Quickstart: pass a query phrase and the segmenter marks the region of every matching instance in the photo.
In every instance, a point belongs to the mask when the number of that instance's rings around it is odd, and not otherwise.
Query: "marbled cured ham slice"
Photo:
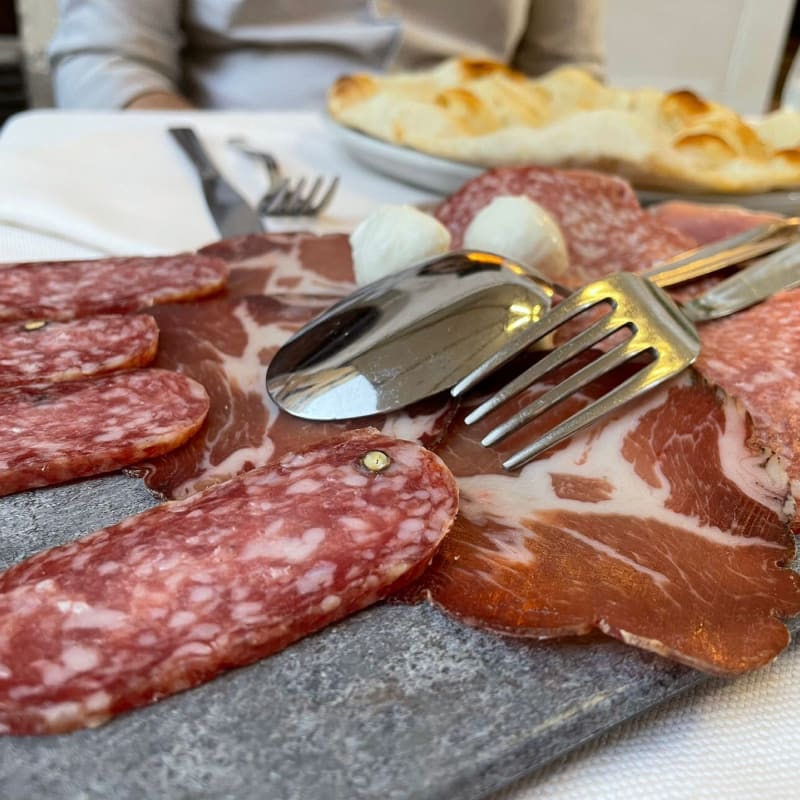
[[[112,471],[168,451],[180,445],[195,432],[204,420],[209,404],[207,393],[199,383],[177,373],[156,369],[139,369],[91,379],[40,387],[18,387],[0,392],[0,495]]]
[[[586,633],[594,627],[627,642],[715,674],[737,674],[766,664],[788,644],[789,633],[780,619],[800,612],[800,579],[783,566],[794,554],[794,542],[787,525],[788,483],[775,458],[748,444],[752,434],[749,419],[736,402],[690,372],[646,397],[626,413],[591,429],[513,474],[503,473],[499,454],[478,444],[491,419],[470,428],[457,424],[438,450],[457,477],[461,494],[460,513],[454,526],[416,590],[462,620],[503,633],[541,638]],[[508,452],[532,434],[524,429],[508,442]]]
[[[146,308],[154,304],[203,297],[220,291],[225,283],[228,271],[224,261],[207,256],[188,253],[171,256],[142,258],[130,257],[107,258],[83,261],[41,262],[0,266],[0,321],[33,319],[66,320],[99,314],[128,312]]]
[[[663,225],[675,229],[696,241],[698,245],[710,243],[745,231],[760,224],[779,219],[779,215],[763,212],[757,212],[731,205],[723,205],[719,206],[694,203],[686,201],[670,201],[648,208],[649,215]]]
[[[255,295],[238,298],[209,299],[199,304],[162,305],[152,310],[160,330],[160,345],[155,365],[189,375],[205,386],[211,398],[207,421],[195,436],[182,447],[142,466],[146,485],[158,495],[171,498],[184,497],[207,486],[264,464],[286,452],[342,431],[371,424],[389,434],[431,445],[439,438],[453,414],[454,405],[449,398],[435,398],[387,417],[354,420],[338,423],[320,423],[301,420],[279,411],[265,390],[266,367],[279,346],[303,324],[321,311],[319,306],[300,305],[297,298],[288,304],[274,298]]]
[[[318,236],[301,233],[283,234],[257,234],[223,240],[207,246],[198,252],[204,255],[224,260],[230,268],[228,292],[231,297],[260,294],[278,297],[286,302],[297,296],[302,304],[307,304],[309,295],[325,298],[328,304],[356,289],[353,273],[348,236],[341,234]]]
[[[701,352],[696,367],[707,377],[738,398],[753,417],[755,439],[762,445],[771,449],[780,456],[790,477],[794,496],[800,502],[800,288],[780,293],[758,305],[732,316],[703,325],[699,330],[701,337]]]
[[[307,634],[375,602],[419,574],[452,523],[457,507],[457,490],[451,474],[435,455],[419,446],[365,430],[328,441],[182,501],[162,505],[67,545],[40,553],[0,574],[0,732],[7,734],[56,733],[99,724],[118,713],[207,681],[224,670],[241,666],[275,652]]]
[[[155,358],[158,341],[158,327],[151,316],[138,315],[104,315],[63,322],[36,320],[24,322],[0,323],[0,389],[32,383],[53,383],[80,379],[118,370],[144,366]]]
[[[452,232],[454,248],[460,246],[464,232],[476,214],[496,197],[503,195],[523,195],[538,203],[552,215],[561,228],[568,250],[570,269],[558,279],[574,287],[616,271],[642,271],[657,262],[695,246],[696,242],[688,236],[662,224],[642,209],[630,184],[619,178],[582,170],[557,170],[540,167],[495,168],[471,180],[439,206],[435,215]]]

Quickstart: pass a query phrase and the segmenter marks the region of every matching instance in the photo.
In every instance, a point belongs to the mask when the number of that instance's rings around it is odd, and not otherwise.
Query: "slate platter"
[[[121,716],[96,729],[49,737],[1,738],[0,744],[0,793],[5,800],[108,800],[138,800],[144,797],[297,800],[422,799],[481,798],[618,724],[708,678],[692,670],[601,637],[544,644],[494,636],[460,625],[428,606],[381,605],[364,611],[250,667],[230,672],[206,685]],[[154,502],[140,482],[119,474],[0,499],[0,568],[40,549],[64,542],[147,507]]]

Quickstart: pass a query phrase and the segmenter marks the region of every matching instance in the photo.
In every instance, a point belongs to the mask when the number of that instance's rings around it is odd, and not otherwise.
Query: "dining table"
[[[93,730],[51,737],[0,737],[0,796],[7,800],[159,797],[184,798],[490,798],[496,800],[607,798],[793,798],[800,793],[795,767],[800,744],[800,651],[794,642],[768,666],[737,679],[717,679],[602,637],[576,644],[526,642],[471,629],[428,607],[381,606],[290,646],[286,651],[146,709],[129,712]],[[229,144],[234,137],[274,155],[286,176],[339,176],[339,188],[326,210],[316,219],[264,218],[266,232],[348,233],[380,204],[408,204],[431,209],[444,192],[411,170],[405,179],[360,152],[324,114],[313,111],[213,112],[85,112],[42,109],[13,116],[0,131],[0,263],[158,254],[195,250],[219,238],[191,165],[167,134],[169,126],[192,126],[228,180],[253,204],[265,192],[268,177],[261,163]],[[92,502],[57,487],[0,499],[0,567],[125,515],[148,502],[132,481],[115,476],[91,482]],[[62,513],[60,503],[80,503],[79,512]]]

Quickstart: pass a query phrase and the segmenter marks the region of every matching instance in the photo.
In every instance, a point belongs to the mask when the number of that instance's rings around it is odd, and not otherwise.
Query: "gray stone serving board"
[[[532,771],[617,724],[704,680],[697,672],[607,639],[537,643],[495,636],[460,625],[429,606],[380,605],[303,640],[255,665],[228,673],[206,685],[121,716],[96,729],[55,736],[0,739],[0,795],[5,800],[108,800],[207,798],[245,800],[333,800],[430,798],[479,798]],[[0,499],[0,567],[144,509],[154,502],[140,482],[120,474]]]

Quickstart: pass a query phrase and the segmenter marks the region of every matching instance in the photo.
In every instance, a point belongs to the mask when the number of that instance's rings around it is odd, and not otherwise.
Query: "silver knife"
[[[206,202],[212,217],[222,237],[231,237],[254,233],[264,232],[265,228],[258,214],[221,174],[208,155],[192,128],[170,128],[169,132],[194,165],[199,175]]]
[[[700,296],[681,305],[682,310],[695,322],[712,320],[737,312],[762,301],[780,290],[794,288],[800,285],[800,243],[793,243],[769,255],[757,260]]]

